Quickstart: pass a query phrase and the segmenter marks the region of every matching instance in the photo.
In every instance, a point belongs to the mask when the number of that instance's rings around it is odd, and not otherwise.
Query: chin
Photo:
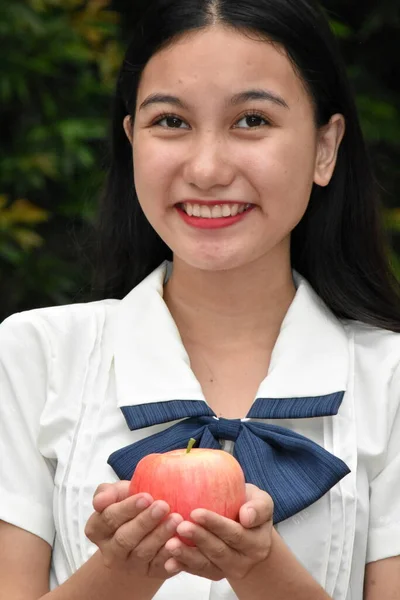
[[[240,268],[251,262],[250,257],[247,261],[243,256],[225,256],[217,253],[211,256],[210,255],[202,256],[198,254],[195,256],[190,256],[176,253],[175,256],[187,265],[192,268],[204,271],[210,271],[214,272],[231,270]]]

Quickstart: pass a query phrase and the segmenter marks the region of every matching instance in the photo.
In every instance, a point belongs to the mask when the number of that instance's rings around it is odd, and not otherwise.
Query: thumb
[[[274,504],[270,495],[252,484],[246,484],[246,495],[247,499],[246,503],[241,506],[239,514],[239,519],[242,526],[246,528],[252,528],[260,526],[269,521],[272,521],[273,517]]]

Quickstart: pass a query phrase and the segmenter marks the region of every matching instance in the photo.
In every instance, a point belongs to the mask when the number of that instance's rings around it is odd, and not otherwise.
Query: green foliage
[[[96,197],[104,176],[101,164],[108,124],[110,97],[122,55],[118,39],[118,14],[110,10],[108,1],[96,0],[0,0],[0,34],[2,42],[2,59],[0,63],[0,90],[2,142],[0,148],[0,286],[2,290],[1,316],[36,305],[44,305],[70,301],[80,288],[87,285],[90,271],[78,263],[70,227],[82,234],[88,230],[95,211]]]
[[[356,101],[364,134],[367,141],[378,180],[382,186],[381,191],[385,206],[385,221],[392,246],[390,253],[391,265],[400,281],[400,228],[399,207],[400,173],[397,167],[400,160],[400,65],[397,58],[399,50],[400,16],[397,3],[392,0],[381,0],[379,5],[358,4],[357,8],[350,3],[343,4],[340,0],[325,0],[332,28],[339,39],[348,68],[348,72],[356,94]],[[342,16],[341,20],[337,18],[338,11]]]
[[[82,242],[90,230],[96,208],[98,193],[104,177],[103,167],[111,96],[122,53],[123,40],[129,36],[129,25],[148,0],[0,0],[0,36],[2,47],[0,66],[1,140],[0,153],[0,320],[12,312],[38,306],[65,303],[84,298],[90,279],[90,266],[80,254],[75,242]],[[323,3],[342,48],[357,98],[362,124],[383,189],[386,223],[392,243],[392,265],[400,277],[399,241],[400,237],[400,173],[397,168],[400,160],[400,70],[397,58],[400,16],[393,0],[381,0],[379,6],[369,7],[368,2],[355,5],[344,0],[327,0]]]

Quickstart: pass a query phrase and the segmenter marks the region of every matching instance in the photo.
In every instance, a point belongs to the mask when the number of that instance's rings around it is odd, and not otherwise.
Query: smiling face
[[[284,51],[267,42],[253,39],[225,27],[217,26],[191,33],[153,56],[145,67],[139,87],[133,129],[128,116],[123,124],[132,143],[136,192],[146,217],[177,258],[196,268],[215,270],[237,268],[255,260],[272,261],[279,268],[289,267],[290,233],[301,219],[307,207],[313,184],[327,185],[332,174],[338,145],[343,133],[343,119],[338,115],[320,132],[316,128],[312,101]]]

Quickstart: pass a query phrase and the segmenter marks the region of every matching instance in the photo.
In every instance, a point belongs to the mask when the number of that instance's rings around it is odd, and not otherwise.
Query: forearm
[[[241,580],[228,580],[240,600],[288,600],[331,600],[331,598],[298,561],[274,528],[270,553],[267,559],[253,568],[249,575]]]
[[[151,600],[164,582],[160,579],[155,579],[119,571],[114,571],[104,566],[103,560],[100,551],[97,551],[94,556],[63,584],[39,599],[42,600],[111,600]]]

